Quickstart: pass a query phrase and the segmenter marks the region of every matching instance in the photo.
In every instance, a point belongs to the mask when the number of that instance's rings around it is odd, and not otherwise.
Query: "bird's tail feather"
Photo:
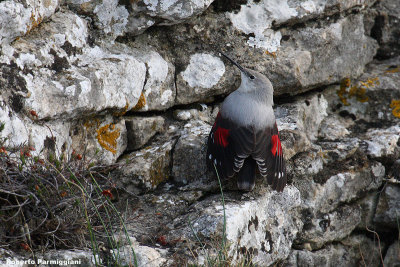
[[[242,167],[238,174],[237,179],[237,185],[239,190],[246,191],[252,191],[255,185],[255,181],[256,161],[250,156],[246,158]]]

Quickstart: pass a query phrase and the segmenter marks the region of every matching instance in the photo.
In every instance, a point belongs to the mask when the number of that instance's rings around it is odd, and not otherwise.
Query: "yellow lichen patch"
[[[26,32],[26,34],[27,34],[34,29],[39,26],[39,25],[43,20],[43,19],[40,15],[36,20],[35,15],[32,11],[30,19],[30,24]]]
[[[83,126],[87,129],[91,129],[89,128],[95,127],[97,128],[100,124],[100,120],[97,118],[94,119],[86,120],[83,125],[85,125]]]
[[[400,72],[400,66],[398,66],[396,67],[387,69],[385,72],[386,73],[395,73]]]
[[[362,86],[366,87],[367,88],[374,87],[375,85],[379,85],[380,81],[379,83],[379,78],[377,77],[373,78],[369,78],[367,81],[363,82],[362,81],[360,82]]]
[[[153,187],[155,187],[159,184],[167,180],[168,178],[168,174],[167,176],[168,170],[168,162],[165,162],[165,159],[169,158],[170,156],[169,152],[166,152],[165,155],[158,158],[153,162],[150,171],[150,181]]]
[[[118,137],[119,138],[120,134],[120,130],[115,128],[115,124],[107,124],[107,125],[100,127],[97,131],[97,139],[100,145],[105,149],[113,153],[114,154],[116,154],[117,142]]]
[[[125,107],[120,111],[116,112],[115,111],[113,115],[117,117],[125,115],[128,110],[129,106],[129,102],[127,101],[126,100],[126,104]]]
[[[351,83],[351,82],[350,78],[346,78],[342,79],[342,80],[340,84],[340,88],[342,88],[340,89],[350,87]]]
[[[355,85],[351,86],[351,82],[349,78],[346,78],[342,80],[340,84],[340,88],[337,92],[338,95],[340,99],[345,106],[350,105],[348,102],[348,98],[355,97],[357,101],[361,102],[363,103],[368,101],[369,100],[368,96],[366,96],[367,89],[376,85],[379,85],[379,79],[380,78],[376,77],[374,78],[370,78],[365,81],[361,81],[360,80],[359,85]]]
[[[352,86],[349,91],[348,95],[350,96],[348,97],[356,97],[356,98],[358,101],[363,103],[368,101],[369,99],[366,95],[366,89],[365,87],[357,86]]]
[[[276,59],[276,55],[277,57],[276,52],[270,52],[267,50],[266,49],[265,53],[270,56],[271,56],[275,59]]]
[[[340,86],[340,88],[337,92],[337,94],[344,105],[349,105],[349,104],[345,95],[348,95],[347,88],[350,87],[351,81],[349,78],[345,78],[341,81]]]
[[[395,100],[393,99],[390,105],[390,108],[392,108],[392,113],[395,117],[400,118],[400,100]]]
[[[146,105],[146,101],[143,91],[142,91],[141,95],[136,105],[134,105],[136,106],[132,108],[133,111],[137,111],[144,107]]]

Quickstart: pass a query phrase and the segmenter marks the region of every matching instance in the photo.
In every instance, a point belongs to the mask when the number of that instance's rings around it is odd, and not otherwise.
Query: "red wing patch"
[[[272,135],[271,141],[272,145],[271,151],[274,156],[276,156],[277,153],[279,157],[282,153],[282,149],[280,140],[278,135]]]
[[[224,147],[224,148],[228,146],[229,143],[227,139],[228,139],[229,135],[229,129],[221,128],[223,127],[218,127],[214,134],[214,139],[216,143]]]

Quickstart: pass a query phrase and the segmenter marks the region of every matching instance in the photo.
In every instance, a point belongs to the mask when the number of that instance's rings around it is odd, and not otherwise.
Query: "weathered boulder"
[[[146,67],[146,75],[143,89],[138,102],[132,110],[140,112],[158,110],[166,110],[175,104],[176,93],[175,78],[175,67],[172,63],[173,58],[169,56],[161,56],[157,51],[146,46],[138,45],[136,41],[125,45],[119,43],[107,45],[107,49],[116,54],[124,54],[129,55],[143,62]]]
[[[316,215],[307,214],[306,221],[304,225],[303,231],[300,232],[299,237],[296,241],[300,247],[306,248],[309,247],[314,250],[323,247],[326,243],[330,243],[334,241],[338,241],[348,236],[356,227],[361,221],[361,208],[357,205],[350,206],[346,205],[336,208],[333,212],[327,213],[320,212],[317,210],[313,211]]]
[[[350,202],[358,197],[363,193],[378,189],[382,183],[385,172],[385,167],[379,162],[371,163],[371,166],[362,169],[358,171],[351,169],[347,172],[337,174],[330,177],[322,184],[317,184],[309,189],[308,193],[312,196],[312,204],[309,206],[323,213],[332,211],[341,204],[348,202]],[[304,201],[310,200],[308,198]]]
[[[176,141],[173,139],[166,141],[159,141],[154,143],[149,146],[126,155],[118,161],[118,169],[113,173],[117,177],[116,182],[118,187],[135,194],[140,192],[139,188],[143,188],[145,190],[155,189],[159,184],[168,180],[171,174],[171,151]]]
[[[129,117],[125,116],[124,118],[127,130],[127,137],[128,141],[127,150],[134,150],[142,147],[156,134],[164,130],[165,119],[161,116],[149,117],[132,117],[134,116]]]
[[[323,95],[319,94],[313,94],[309,97],[296,99],[294,103],[277,106],[275,110],[275,114],[278,128],[282,137],[282,143],[285,153],[284,155],[287,160],[300,152],[307,151],[311,146],[311,141],[313,141],[317,138],[319,129],[321,123],[327,115],[328,104]]]
[[[400,187],[397,185],[387,184],[384,189],[379,198],[374,219],[375,223],[384,229],[388,230],[391,228],[397,229],[398,225],[398,221],[399,215],[398,215],[400,208]]]
[[[184,184],[188,184],[188,187],[193,188],[208,186],[215,186],[215,183],[209,183],[210,176],[207,171],[206,160],[206,146],[208,135],[211,129],[210,125],[204,122],[197,120],[199,121],[192,121],[184,125],[183,130],[178,140],[174,149],[173,159],[172,176],[174,177],[174,181]],[[216,180],[211,177],[213,181],[216,182]]]
[[[208,8],[208,6],[215,0],[192,0],[188,1],[182,0],[176,0],[172,1],[166,0],[149,1],[145,0],[141,0],[132,2],[132,12],[129,18],[129,22],[127,26],[129,29],[129,33],[136,35],[141,33],[148,28],[156,24],[163,25],[171,25],[179,23],[201,13]]]
[[[385,59],[393,57],[400,55],[400,43],[399,39],[400,31],[400,23],[399,19],[400,15],[400,3],[395,0],[385,0],[377,2],[376,9],[377,14],[374,18],[374,23],[371,29],[371,34],[378,42],[380,46],[378,50],[377,57],[381,59]]]
[[[192,210],[188,215],[176,218],[171,224],[171,228],[175,228],[171,233],[186,239],[192,244],[196,241],[196,236],[209,246],[214,246],[214,250],[225,249],[220,246],[223,235],[224,216],[226,220],[226,252],[234,262],[239,262],[244,259],[257,264],[269,265],[280,259],[285,259],[289,254],[292,243],[303,224],[298,216],[297,209],[301,203],[299,191],[294,186],[289,186],[284,189],[283,193],[279,194],[262,186],[257,193],[241,196],[234,193],[225,193],[225,212],[218,195],[193,205]],[[198,251],[199,257],[195,262],[204,260],[207,256],[202,251]],[[188,220],[190,225],[178,230],[173,225],[187,225]]]
[[[7,45],[13,41],[18,37],[29,33],[47,19],[53,15],[58,7],[59,7],[60,1],[56,0],[42,1],[39,2],[34,0],[22,1],[17,1],[9,0],[0,2],[0,51],[1,47]]]
[[[112,164],[123,154],[127,147],[127,132],[124,120],[110,116],[97,118],[96,117],[77,122],[74,126],[72,126],[70,131],[71,145],[71,157],[75,157],[79,154],[90,162],[104,164]]]
[[[360,235],[353,235],[337,243],[332,243],[321,249],[316,251],[298,250],[293,250],[289,256],[284,262],[283,266],[357,266],[368,263],[368,266],[379,266],[381,262],[380,257],[382,251],[379,251],[379,246],[375,242],[364,236]]]
[[[227,16],[207,11],[199,18],[194,18],[185,25],[179,25],[172,27],[172,31],[180,33],[179,37],[172,37],[171,41],[175,46],[175,52],[178,56],[177,61],[180,70],[177,79],[177,94],[179,103],[186,103],[198,101],[205,101],[213,94],[225,94],[230,92],[238,86],[239,74],[230,64],[225,66],[225,74],[213,70],[220,61],[216,55],[210,55],[193,48],[195,42],[210,43],[212,51],[217,47],[224,51],[229,49],[231,56],[244,66],[257,70],[267,75],[274,86],[276,95],[293,94],[336,82],[349,75],[355,77],[361,74],[365,65],[370,62],[377,48],[376,41],[364,34],[363,19],[363,14],[350,15],[335,21],[324,21],[319,25],[306,24],[306,27],[293,29],[283,28],[271,37],[265,38],[266,46],[255,49],[248,45],[246,38],[238,33],[236,28],[230,26],[231,20]],[[205,89],[209,86],[199,82],[203,80],[213,82],[212,93]],[[159,38],[166,38],[166,33],[157,32],[155,36]],[[140,41],[155,43],[141,37]],[[207,65],[203,63],[206,57],[210,58]],[[200,45],[204,51],[208,45]],[[255,32],[260,29],[252,25]],[[191,98],[185,96],[190,92]],[[260,20],[260,24],[264,24],[264,20]],[[191,78],[196,74],[196,79]],[[268,53],[274,53],[271,57]]]
[[[140,267],[152,266],[156,267],[160,266],[164,266],[166,259],[161,255],[166,253],[162,249],[158,249],[146,246],[136,245],[131,246],[124,246],[114,250],[112,253],[117,256],[118,260],[117,262],[122,265],[133,265],[134,261],[133,250],[136,256],[137,266]]]
[[[390,245],[386,253],[384,260],[384,265],[387,266],[391,266],[396,267],[400,266],[400,245],[398,241],[395,241],[394,243]]]
[[[144,84],[146,69],[145,64],[132,56],[124,54],[113,54],[97,46],[91,47],[87,45],[88,32],[87,21],[70,12],[57,12],[50,22],[44,24],[31,34],[16,41],[12,47],[13,52],[3,58],[1,68],[3,73],[9,73],[16,76],[12,79],[17,80],[20,87],[12,88],[13,84],[4,76],[0,83],[9,96],[14,98],[12,107],[17,107],[16,113],[22,111],[27,113],[34,111],[38,119],[77,118],[108,109],[123,110],[129,110],[136,105],[140,97]],[[15,100],[19,102],[18,106],[14,105]]]
[[[371,127],[364,124],[369,123],[377,126],[388,127],[397,122],[400,116],[399,100],[400,98],[400,72],[397,66],[400,65],[400,56],[389,60],[378,62],[374,62],[368,65],[365,72],[358,79],[343,79],[339,86],[334,86],[325,91],[324,95],[329,103],[332,111],[342,117],[362,122],[351,128],[355,128],[359,132],[365,131],[365,127]]]
[[[386,129],[372,129],[367,131],[365,141],[367,145],[366,151],[368,155],[374,158],[384,157],[397,159],[400,155],[400,150],[399,143],[400,137],[400,125],[396,125]]]
[[[177,79],[177,103],[182,104],[186,104],[194,102],[197,100],[203,100],[216,94],[220,94],[223,87],[221,84],[223,80],[222,78],[225,72],[225,66],[222,60],[217,56],[207,53],[197,53],[190,56],[190,61],[183,72],[179,72]]]

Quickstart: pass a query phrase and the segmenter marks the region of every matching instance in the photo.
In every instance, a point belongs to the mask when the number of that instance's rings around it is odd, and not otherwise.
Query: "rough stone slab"
[[[299,1],[295,0],[273,1],[264,0],[262,1],[249,1],[249,3],[242,4],[239,11],[229,12],[227,15],[231,21],[234,27],[246,34],[252,33],[256,36],[249,38],[248,43],[249,45],[253,44],[257,47],[266,47],[262,46],[265,42],[266,36],[264,35],[267,30],[273,27],[278,27],[283,24],[293,24],[303,22],[310,19],[323,16],[328,17],[336,13],[342,12],[357,6],[365,8],[374,3],[374,0],[368,0],[356,1],[358,0],[342,1],[337,0],[331,1],[321,0]]]
[[[298,250],[293,250],[287,259],[284,261],[283,266],[293,267],[296,266],[359,266],[361,262],[368,263],[368,266],[380,266],[380,254],[378,245],[374,242],[366,237],[361,235],[355,235],[349,237],[337,244],[330,244],[321,249],[316,251]]]
[[[378,202],[379,196],[376,192],[377,191],[371,191],[367,196],[357,201],[357,204],[359,204],[361,208],[361,221],[357,228],[358,229],[362,231],[365,231],[368,226],[368,229],[373,229],[374,227],[373,219],[375,214],[375,210]]]
[[[385,61],[375,61],[367,65],[365,72],[358,79],[353,79],[343,80],[339,86],[335,86],[329,89],[324,91],[324,95],[336,113],[344,117],[350,118],[354,120],[363,120],[367,122],[388,127],[398,122],[400,115],[400,104],[395,100],[400,100],[400,74],[400,57],[396,57]]]
[[[138,44],[135,42],[124,45],[119,43],[108,44],[106,49],[115,54],[121,54],[121,53],[132,56],[145,64],[146,68],[146,77],[145,82],[139,101],[136,106],[132,110],[140,112],[156,110],[166,110],[175,104],[176,93],[175,78],[175,66],[172,64],[173,60],[170,55],[162,55],[153,48],[145,44]]]
[[[400,55],[400,41],[398,37],[400,34],[400,19],[399,21],[400,13],[400,5],[399,1],[395,0],[386,0],[377,2],[376,10],[380,13],[374,18],[374,23],[371,29],[371,33],[378,41],[380,45],[377,55],[378,59],[385,59]]]
[[[14,102],[18,101],[19,105],[11,105],[16,112],[23,110],[27,113],[35,110],[38,119],[75,118],[85,116],[107,109],[113,109],[117,112],[126,111],[136,106],[143,88],[146,74],[146,68],[145,64],[133,56],[122,53],[113,53],[97,46],[91,47],[86,43],[88,36],[87,22],[78,16],[70,12],[57,12],[49,22],[43,24],[37,31],[16,41],[11,48],[11,54],[0,57],[2,73],[14,74],[14,78],[19,86],[15,89],[12,81],[6,77],[0,80],[0,84],[5,90],[4,94],[8,95]]]
[[[174,110],[173,115],[176,120],[183,121],[193,121],[200,120],[209,123],[209,124],[213,124],[218,113],[219,109],[217,106],[213,108],[212,106],[208,106],[204,104],[199,104],[196,108],[188,109],[180,109]]]
[[[127,133],[124,120],[108,116],[104,118],[89,118],[83,121],[77,122],[71,129],[72,149],[76,154],[80,154],[86,158],[86,159],[95,163],[108,164],[113,164],[125,150],[127,146]]]
[[[208,135],[211,129],[210,125],[199,120],[197,121],[192,121],[184,125],[184,128],[174,149],[172,173],[175,181],[180,183],[187,184],[191,187],[201,186],[198,183],[208,184],[207,168],[206,163],[206,153],[207,147],[206,147]]]
[[[190,61],[183,72],[180,72],[177,77],[177,104],[186,104],[194,102],[197,100],[201,100],[220,92],[220,90],[224,90],[221,85],[220,81],[225,72],[225,66],[222,60],[218,57],[214,55],[206,53],[197,53],[190,56]]]
[[[28,130],[25,125],[26,122],[22,119],[15,113],[11,112],[11,109],[1,100],[0,115],[0,122],[4,124],[4,129],[0,133],[1,138],[5,140],[5,146],[11,146],[16,147],[25,143],[29,138],[29,134]]]
[[[387,266],[391,266],[396,267],[400,266],[400,246],[399,241],[395,241],[394,243],[390,245],[386,253],[384,260],[384,265]]]
[[[77,13],[82,15],[91,17],[96,28],[100,30],[104,36],[101,37],[108,39],[112,42],[119,36],[125,34],[127,28],[129,12],[126,5],[119,5],[119,2],[115,0],[102,0],[98,1],[94,0],[66,0],[65,3],[68,4],[68,7]]]
[[[338,161],[342,161],[348,159],[356,153],[360,147],[360,140],[357,138],[344,138],[336,141],[326,142],[328,141],[318,142],[318,144],[321,148],[319,152],[320,156],[321,156],[324,163],[331,164],[337,163]],[[338,124],[337,126],[339,129],[342,125]],[[320,128],[323,129],[324,125]]]
[[[311,147],[311,140],[315,140],[317,137],[320,125],[323,120],[327,115],[328,104],[323,95],[313,95],[306,99],[300,98],[295,103],[276,106],[275,113],[278,128],[280,132],[285,159],[289,159],[299,152],[306,151]]]
[[[188,19],[201,13],[206,10],[213,0],[154,0],[144,0],[134,1],[124,6],[116,0],[105,1],[85,0],[67,0],[66,2],[70,5],[72,9],[81,14],[90,15],[94,20],[96,26],[109,37],[113,39],[124,34],[134,35],[138,35],[142,33],[151,26],[158,25],[170,25],[180,23]]]
[[[386,129],[372,129],[367,132],[365,141],[367,145],[366,153],[373,158],[379,158],[383,157],[396,159],[400,154],[399,142],[400,138],[400,125],[396,125]]]
[[[166,258],[163,257],[161,253],[165,254],[162,249],[156,249],[151,247],[138,245],[131,246],[124,246],[118,249],[114,249],[114,255],[119,255],[119,264],[128,266],[133,264],[133,257],[132,248],[134,251],[136,256],[138,267],[154,266],[155,267],[161,266],[165,266]]]
[[[159,184],[168,180],[170,176],[171,152],[176,140],[173,140],[156,142],[147,147],[137,151],[133,152],[126,156],[122,157],[119,161],[119,165],[118,170],[114,173],[118,179],[116,177],[118,187],[124,188],[127,192],[137,193],[140,187],[146,190],[155,189]]]
[[[348,130],[349,126],[352,126],[354,123],[352,119],[346,118],[341,117],[335,114],[331,114],[325,118],[321,123],[318,135],[321,139],[329,141],[333,141],[337,140],[338,141],[342,140],[350,134]]]
[[[140,0],[132,3],[133,12],[130,14],[128,28],[129,26],[129,33],[136,35],[141,33],[146,29],[154,24],[165,25],[171,25],[179,23],[201,13],[206,10],[213,0],[156,0],[157,1]]]
[[[386,184],[384,191],[380,195],[374,219],[375,223],[387,229],[387,227],[398,229],[398,224],[400,205],[400,188],[398,185]]]
[[[187,74],[193,64],[200,66],[200,60],[193,61],[193,56],[199,53],[193,48],[194,42],[193,33],[204,42],[217,47],[226,52],[242,66],[257,70],[265,74],[271,81],[274,87],[275,95],[289,94],[294,95],[308,90],[317,87],[338,82],[343,78],[349,76],[354,77],[358,76],[363,72],[364,66],[372,60],[377,48],[377,41],[365,35],[362,14],[350,15],[334,21],[324,20],[320,25],[307,25],[295,29],[285,28],[279,31],[282,41],[277,37],[278,33],[270,33],[276,52],[263,48],[255,49],[247,45],[247,38],[240,34],[230,24],[230,20],[218,13],[205,12],[201,17],[192,19],[187,27],[179,25],[172,27],[172,32],[179,32],[179,36],[172,37],[171,41],[175,46],[175,52],[178,56],[176,63],[180,71],[178,75],[177,86],[178,98],[185,96],[180,96],[180,92],[192,92],[196,89],[201,90],[191,102],[200,101],[205,101],[212,95],[223,95],[236,89],[239,84],[239,71],[228,62],[225,67],[225,73],[209,94],[203,93],[204,89],[190,86],[188,81],[193,82],[192,80],[184,77],[191,77]],[[196,80],[212,80],[210,76],[216,76],[217,72],[211,74],[198,72]],[[155,36],[159,38],[166,38],[165,33],[157,32]],[[181,99],[180,103],[186,103],[191,99]],[[147,38],[142,39],[147,42]],[[187,75],[182,77],[183,73]]]
[[[13,1],[9,0],[0,2],[0,51],[2,45],[6,45],[14,41],[17,37],[25,35],[40,25],[42,21],[47,19],[54,14],[60,3],[58,0],[38,1],[33,0],[23,1]]]
[[[149,117],[129,117],[125,116],[124,118],[127,130],[127,134],[128,142],[127,150],[134,150],[139,148],[143,146],[156,134],[164,130],[165,119],[161,116]]]
[[[355,199],[362,193],[378,189],[382,182],[385,175],[385,168],[380,162],[375,162],[368,168],[363,169],[358,172],[351,171],[342,173],[332,176],[322,185],[317,184],[314,190],[310,187],[311,195],[315,195],[311,201],[313,202],[312,207],[319,212],[325,213],[333,210],[341,204]]]
[[[243,258],[251,259],[253,263],[263,266],[267,266],[280,259],[285,259],[289,254],[292,243],[297,233],[302,228],[302,221],[298,219],[296,211],[301,203],[299,191],[294,186],[287,186],[281,194],[264,189],[251,198],[244,201],[234,199],[239,197],[225,193],[225,209],[227,224],[226,226],[227,246],[228,255],[239,262]],[[191,226],[182,229],[174,230],[175,233],[195,241],[193,230],[198,236],[214,240],[220,240],[222,235],[223,215],[223,208],[219,198],[213,198],[213,200],[203,201],[194,206],[195,211],[189,215]],[[178,218],[174,220],[173,224],[177,224],[182,220],[187,222],[188,218],[185,215],[184,218]],[[201,251],[198,253],[205,258]],[[231,203],[228,199],[233,198]],[[203,258],[199,256],[199,261]]]
[[[4,145],[11,148],[28,146],[34,148],[31,154],[35,156],[40,156],[40,157],[52,155],[60,156],[63,155],[67,159],[71,151],[71,139],[69,135],[71,124],[70,122],[64,122],[59,120],[47,122],[36,122],[35,117],[25,118],[21,117],[19,114],[12,112],[10,108],[3,102],[0,108],[0,123],[4,123],[4,129],[0,133],[0,138],[4,141]]]
[[[176,92],[175,81],[174,77],[175,73],[175,68],[173,64],[165,60],[161,55],[154,51],[141,51],[135,54],[138,59],[145,63],[147,68],[146,78],[146,82],[143,89],[141,97],[143,97],[145,104],[141,107],[136,105],[135,110],[139,111],[158,110],[165,110],[175,104]]]
[[[324,244],[343,239],[351,233],[361,221],[361,207],[357,205],[349,206],[341,206],[330,213],[321,213],[316,210],[318,214],[306,220],[303,230],[299,233],[299,242],[305,247],[310,247],[313,249],[318,249],[325,245]]]
[[[276,64],[277,68],[270,76],[273,83],[274,87],[278,94],[286,93],[295,94],[299,91],[305,91],[309,88],[333,83],[347,76],[357,77],[363,72],[364,66],[372,60],[377,48],[376,41],[365,34],[363,26],[363,15],[360,14],[356,15],[351,15],[327,25],[320,27],[308,27],[295,30],[282,31],[282,35],[289,36],[289,40],[281,43],[281,47],[277,53],[276,58]],[[273,78],[277,78],[276,82]]]

